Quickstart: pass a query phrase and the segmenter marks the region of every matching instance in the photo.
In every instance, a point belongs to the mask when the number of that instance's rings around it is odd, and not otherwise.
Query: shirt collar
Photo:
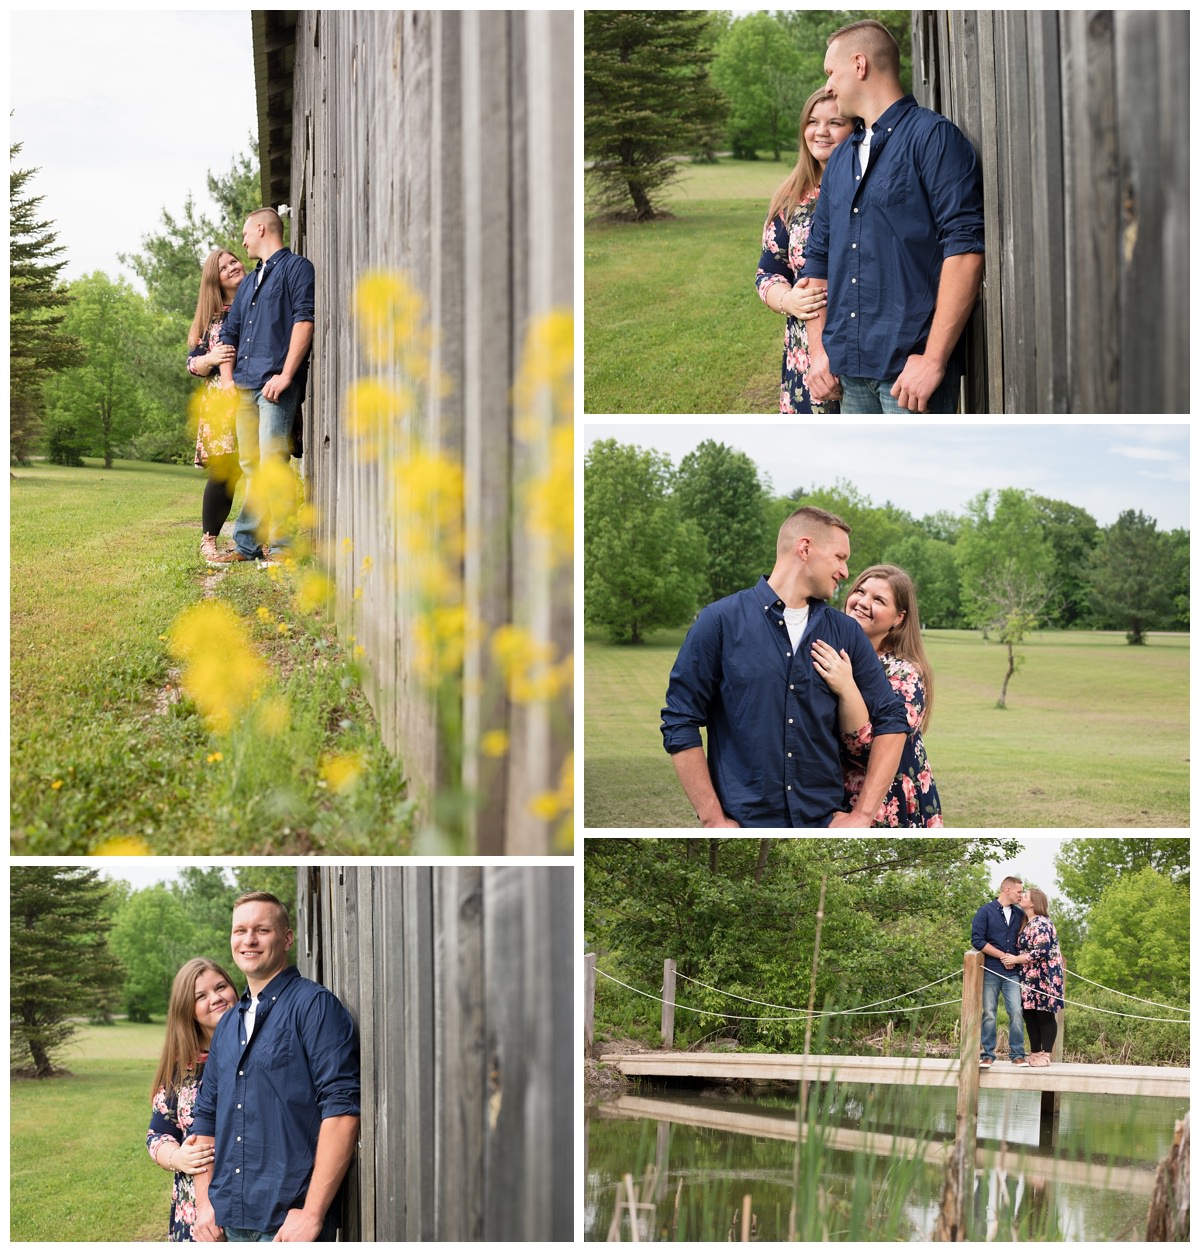
[[[277,996],[284,986],[294,978],[300,977],[298,967],[288,965],[259,991],[257,998],[260,1003],[267,1001],[273,996]],[[252,998],[250,989],[248,985],[240,998],[240,1005],[249,1007]]]
[[[892,131],[904,115],[912,109],[919,107],[914,95],[910,93],[903,96],[889,106],[873,125],[871,129],[875,138]],[[854,133],[857,141],[861,141],[866,131],[865,123],[860,119],[856,124]]]

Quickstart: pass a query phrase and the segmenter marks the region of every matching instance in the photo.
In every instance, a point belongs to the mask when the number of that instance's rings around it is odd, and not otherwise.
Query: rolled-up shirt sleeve
[[[924,139],[920,165],[923,185],[927,194],[943,258],[970,253],[983,253],[985,249],[982,178],[981,168],[973,146],[955,126],[946,122],[933,128]]]
[[[720,682],[720,625],[715,615],[702,611],[685,638],[669,678],[665,706],[661,711],[661,729],[665,751],[671,754],[703,745],[699,727],[707,726],[712,697]]]
[[[360,1115],[360,1061],[358,1037],[352,1018],[332,992],[315,998],[308,1011],[311,1015],[303,1036],[317,1101],[322,1120],[335,1116]]]

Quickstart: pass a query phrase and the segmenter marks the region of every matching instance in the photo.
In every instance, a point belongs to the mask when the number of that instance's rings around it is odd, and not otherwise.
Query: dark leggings
[[[1022,1013],[1029,1037],[1031,1052],[1043,1052],[1052,1053],[1057,1033],[1057,1026],[1055,1014],[1049,1011],[1027,1009]]]
[[[209,457],[206,465],[208,476],[203,496],[202,509],[203,534],[216,536],[228,518],[231,511],[237,485],[242,475],[238,455],[234,453]]]

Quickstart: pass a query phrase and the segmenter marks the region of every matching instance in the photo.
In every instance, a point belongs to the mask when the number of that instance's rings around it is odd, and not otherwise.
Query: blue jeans
[[[844,414],[868,414],[872,413],[905,414],[912,412],[900,406],[890,391],[896,379],[880,380],[841,375],[840,379],[843,395],[840,411]],[[927,412],[933,414],[951,414],[956,413],[961,373],[951,368],[947,373],[927,404]]]
[[[1008,1020],[1008,1036],[1010,1059],[1015,1060],[1025,1055],[1024,1028],[1018,974],[1006,972],[1004,978],[985,968],[982,998],[981,1057],[994,1060],[997,1037],[997,1013],[999,996],[1003,994]]]
[[[275,523],[256,489],[255,476],[261,460],[276,459],[286,466],[290,464],[290,436],[294,415],[301,397],[299,387],[291,386],[276,403],[266,399],[261,392],[239,388],[236,421],[239,461],[246,483],[246,498],[233,530],[234,543],[243,556],[254,557],[261,542],[277,547],[287,546],[279,520]]]
[[[226,1241],[253,1242],[273,1242],[278,1229],[267,1231],[258,1231],[254,1229],[223,1227]],[[338,1205],[335,1203],[326,1215],[322,1229],[317,1237],[317,1241],[328,1242],[336,1241],[338,1226]]]

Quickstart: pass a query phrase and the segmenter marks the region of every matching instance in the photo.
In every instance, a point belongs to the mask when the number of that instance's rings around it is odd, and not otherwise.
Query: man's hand
[[[827,354],[822,350],[813,350],[810,355],[810,367],[805,379],[811,399],[815,402],[838,401],[841,397],[840,380],[830,372]]]
[[[271,402],[277,402],[290,385],[292,380],[290,376],[282,373],[270,378],[265,382],[261,390],[264,397]]]
[[[193,1241],[209,1242],[222,1241],[224,1237],[223,1230],[216,1222],[214,1210],[211,1204],[203,1202],[198,1202],[196,1212],[196,1218],[193,1228]]]
[[[870,828],[871,820],[862,816],[857,809],[846,812],[839,812],[835,813],[830,823],[830,828]]]
[[[323,1219],[307,1212],[303,1209],[290,1209],[284,1223],[275,1236],[274,1241],[316,1242],[323,1226]]]
[[[925,413],[930,400],[945,376],[945,367],[935,359],[923,354],[913,354],[908,357],[903,370],[891,388],[891,394],[900,406],[911,412]]]

